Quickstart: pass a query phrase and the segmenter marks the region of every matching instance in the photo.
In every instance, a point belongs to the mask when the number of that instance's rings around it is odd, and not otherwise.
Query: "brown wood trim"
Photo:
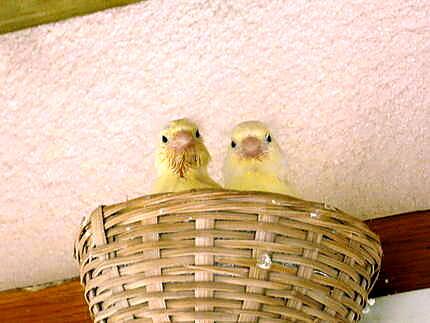
[[[397,215],[366,221],[373,231],[381,237],[384,253],[382,272],[373,292],[373,296],[379,296],[430,287],[430,210]],[[56,323],[60,322],[77,323],[91,322],[87,306],[83,299],[83,291],[77,278],[55,286],[36,291],[30,291],[23,289],[19,289],[0,292],[0,322],[5,323],[22,323],[33,322]]]
[[[125,5],[142,1],[143,0],[54,0],[0,0],[0,34],[18,30],[42,24],[49,23],[77,16],[84,15],[110,8]]]
[[[426,288],[430,288],[430,210],[427,210],[390,216],[366,221],[370,228],[380,236],[381,241],[384,254],[382,264],[382,270],[378,280],[372,293],[374,297]]]
[[[36,291],[31,291],[23,289],[19,289],[0,292],[0,322],[5,323],[28,323],[32,322],[55,323],[65,322],[70,323],[88,323],[92,322],[89,315],[88,308],[83,298],[83,290],[78,280],[74,279],[60,284],[56,286],[50,287]]]

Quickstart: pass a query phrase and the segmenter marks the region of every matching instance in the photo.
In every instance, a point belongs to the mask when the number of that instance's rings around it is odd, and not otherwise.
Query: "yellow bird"
[[[193,189],[206,188],[220,188],[220,185],[215,182],[208,174],[207,167],[210,160],[210,155],[203,142],[203,140],[196,124],[187,119],[178,119],[170,122],[165,129],[161,131],[159,138],[160,141],[156,155],[156,162],[157,176],[153,188],[153,193],[170,192],[176,192]]]
[[[225,189],[274,192],[294,196],[298,196],[295,190],[285,178],[286,172],[286,164],[280,147],[266,125],[258,121],[248,121],[240,124],[235,127],[232,132],[231,142],[228,150],[223,169],[224,185]]]

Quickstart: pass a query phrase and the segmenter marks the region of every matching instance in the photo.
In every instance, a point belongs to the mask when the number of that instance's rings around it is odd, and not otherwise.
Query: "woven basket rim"
[[[183,320],[194,317],[195,322],[215,322],[214,304],[225,307],[227,303],[213,296],[231,297],[203,283],[216,279],[230,286],[248,286],[241,302],[229,300],[233,306],[242,306],[242,310],[238,312],[231,307],[229,317],[238,317],[239,321],[252,318],[277,317],[294,319],[314,317],[327,320],[330,315],[341,321],[340,316],[345,316],[345,322],[359,319],[369,293],[378,277],[381,265],[382,251],[379,238],[361,219],[323,203],[304,200],[281,194],[255,191],[241,191],[217,189],[203,189],[172,193],[162,193],[146,195],[115,204],[100,206],[82,220],[75,243],[74,254],[81,267],[81,282],[85,289],[85,297],[96,322],[102,322],[111,317],[120,318],[148,316],[155,322],[167,322],[171,317]],[[196,281],[193,294],[183,291],[183,297],[176,300],[170,299],[169,288],[176,286],[173,280],[193,274]],[[273,291],[283,285],[281,278],[289,280],[294,292],[302,298],[294,300],[296,296],[287,296],[288,301],[283,309],[262,304],[267,301],[278,303],[283,298]],[[256,259],[262,255],[260,249],[272,250],[271,269],[263,275]],[[136,287],[143,283],[148,293],[158,293],[166,298],[143,301]],[[148,252],[157,269],[149,269],[144,252]],[[133,302],[143,302],[151,311],[139,309],[133,306]],[[190,303],[194,303],[194,312],[187,307],[180,310],[172,310]],[[147,285],[147,277],[158,277],[159,282]],[[222,261],[234,261],[232,269],[223,266]],[[286,261],[294,266],[289,268],[281,266]],[[299,255],[293,255],[297,248],[303,250]],[[184,282],[185,289],[195,285]],[[112,304],[123,310],[117,313]],[[103,290],[110,291],[111,297],[106,296]],[[331,290],[333,295],[321,296]],[[251,252],[253,256],[240,259]],[[226,235],[226,239],[219,237],[221,233]],[[257,299],[252,295],[262,293]],[[258,304],[258,311],[251,310]],[[244,280],[244,272],[250,277]],[[302,285],[312,288],[306,291]]]

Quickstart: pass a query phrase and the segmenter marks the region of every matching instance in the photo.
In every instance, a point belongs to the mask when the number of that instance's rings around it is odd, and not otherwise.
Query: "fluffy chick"
[[[207,167],[210,160],[210,155],[203,142],[202,137],[196,124],[187,119],[178,119],[170,122],[161,132],[159,138],[159,144],[156,155],[156,160],[157,178],[153,186],[153,193],[170,192],[178,192],[192,189],[211,188],[217,188],[221,187],[208,174]]]
[[[286,179],[286,165],[282,151],[272,134],[266,125],[258,121],[248,121],[239,124],[233,129],[231,139],[223,169],[224,185],[225,189],[274,192],[293,196],[297,196],[296,191]]]

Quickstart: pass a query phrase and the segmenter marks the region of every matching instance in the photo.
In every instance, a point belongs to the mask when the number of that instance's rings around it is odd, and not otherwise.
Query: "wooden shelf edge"
[[[423,210],[373,219],[366,221],[371,230],[378,234],[381,240],[383,253],[382,269],[379,278],[372,293],[374,297],[427,288],[430,288],[430,244],[430,210]]]
[[[87,305],[84,300],[83,295],[83,289],[78,279],[68,280],[56,285],[41,289],[35,288],[26,288],[4,291],[0,292],[0,321],[3,323],[28,323],[33,322],[56,323],[60,322],[77,323],[88,323],[92,322],[89,314]]]
[[[0,35],[6,33],[32,27],[43,24],[55,22],[73,17],[80,16],[115,7],[136,3],[143,0],[66,0],[62,1],[54,0],[36,0],[30,1],[2,0],[0,11]]]

